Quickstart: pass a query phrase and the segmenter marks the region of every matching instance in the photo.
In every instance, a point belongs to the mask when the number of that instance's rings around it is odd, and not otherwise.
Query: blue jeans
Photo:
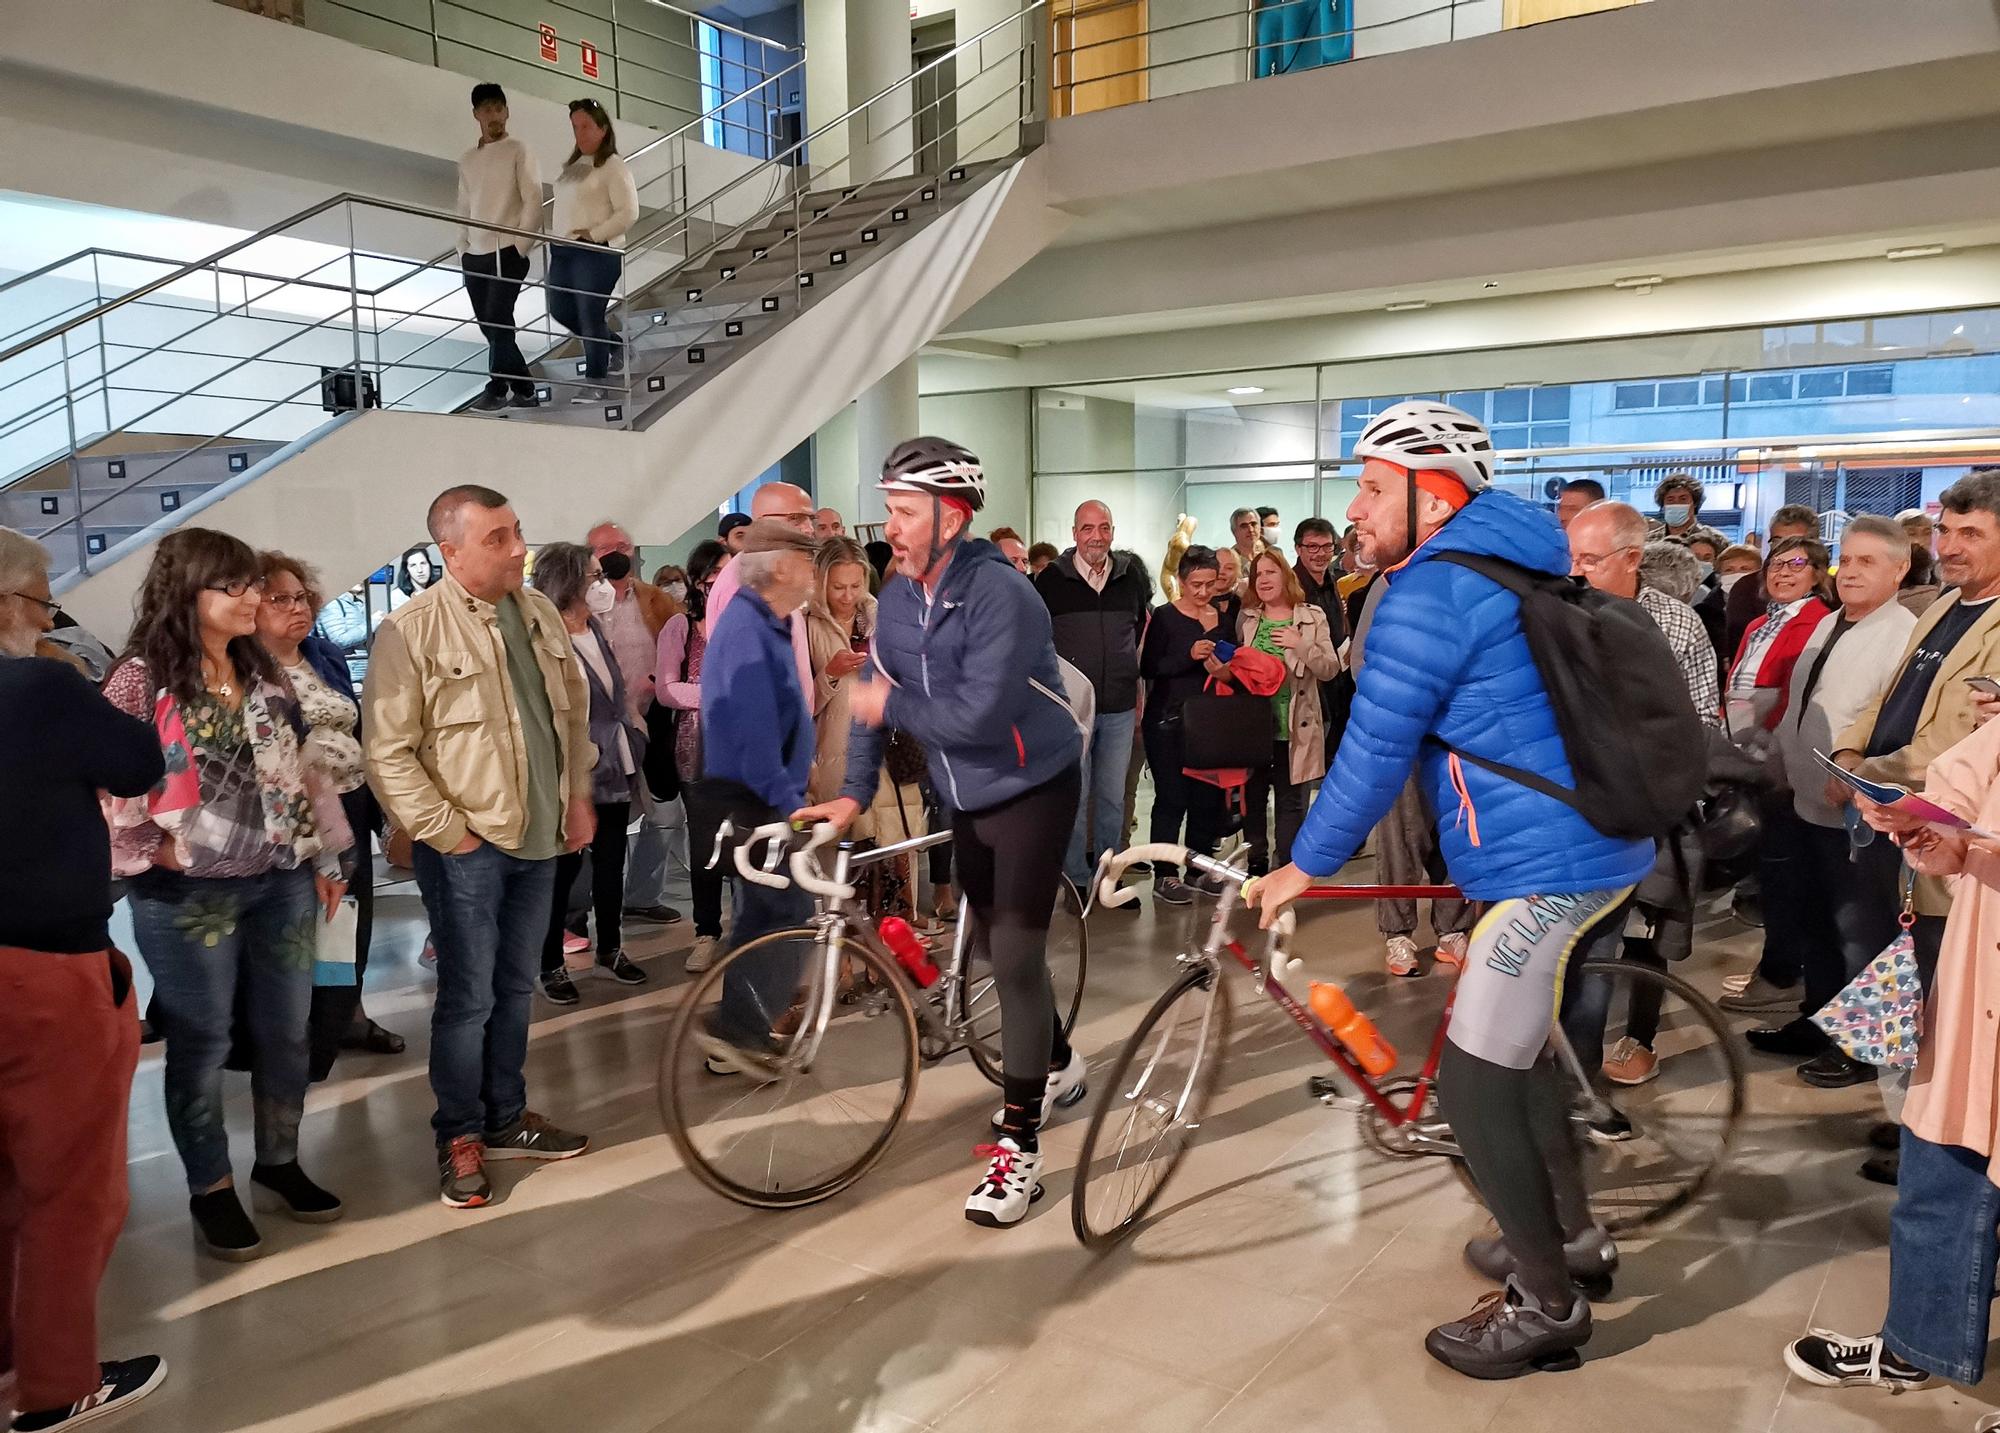
[[[800,983],[801,965],[809,947],[800,942],[776,945],[751,958],[731,963],[724,972],[722,996],[713,1019],[712,1032],[733,1042],[759,1048],[769,1043],[771,1029],[790,1007]],[[780,890],[745,882],[740,877],[733,880],[732,951],[772,932],[806,924],[814,916],[814,897],[793,885]]]
[[[1888,1312],[1880,1334],[1890,1351],[1933,1374],[1965,1386],[1977,1385],[1983,1378],[1997,1255],[1996,1221],[2000,1221],[2000,1191],[1988,1177],[1988,1158],[1966,1148],[1932,1143],[1903,1130],[1896,1202],[1892,1213]]]
[[[1083,792],[1065,859],[1065,871],[1080,892],[1087,893],[1098,856],[1104,851],[1123,847],[1125,782],[1131,761],[1136,714],[1135,710],[1096,716],[1090,746],[1083,763]]]
[[[414,845],[414,867],[437,954],[438,988],[434,1007],[429,1072],[437,1108],[431,1124],[441,1149],[456,1137],[502,1130],[520,1119],[526,1108],[525,1066],[532,996],[554,891],[556,860],[520,860],[487,843],[464,855],[444,855],[420,841]]]
[[[254,1157],[262,1165],[294,1162],[309,1073],[309,1019],[316,940],[316,895],[312,870],[303,868],[248,877],[200,879],[155,869],[133,882],[130,891],[135,937],[155,981],[153,1016],[166,1043],[164,1089],[168,1123],[193,1193],[205,1192],[232,1174],[224,1116],[223,1075],[240,988],[253,1051]]]
[[[611,333],[606,316],[609,300],[618,283],[623,261],[616,255],[569,244],[554,243],[548,264],[546,301],[549,315],[582,340],[587,381],[601,384],[616,362],[621,347]]]

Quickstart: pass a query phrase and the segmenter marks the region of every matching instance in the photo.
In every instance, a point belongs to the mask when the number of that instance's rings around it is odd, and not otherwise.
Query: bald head
[[[828,538],[847,535],[842,515],[835,509],[830,507],[822,507],[813,514],[813,529],[815,537],[823,541]]]
[[[787,483],[771,483],[758,488],[752,496],[751,513],[752,520],[772,518],[781,520],[802,532],[811,533],[813,523],[813,508],[810,496],[800,487]]]
[[[1107,505],[1092,499],[1083,503],[1076,509],[1073,520],[1072,536],[1080,560],[1092,567],[1101,566],[1107,559],[1115,534],[1112,515]]]
[[[1637,509],[1623,502],[1607,501],[1591,505],[1575,517],[1566,532],[1572,555],[1572,574],[1586,580],[1593,588],[1618,596],[1635,599],[1639,585],[1639,570],[1647,538],[1647,522]]]

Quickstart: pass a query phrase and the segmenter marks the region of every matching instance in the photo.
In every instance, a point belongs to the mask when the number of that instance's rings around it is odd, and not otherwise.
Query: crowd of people
[[[1385,969],[1400,979],[1442,968],[1458,981],[1439,1095],[1499,1231],[1466,1251],[1503,1292],[1429,1336],[1434,1356],[1477,1377],[1511,1376],[1578,1349],[1591,1335],[1586,1283],[1616,1268],[1616,1245],[1590,1221],[1575,1150],[1541,1118],[1554,1078],[1546,1048],[1566,960],[1603,952],[1664,967],[1689,955],[1701,923],[1727,910],[1763,928],[1761,960],[1718,993],[1727,1009],[1761,1018],[1745,1039],[1821,1090],[1879,1081],[1885,1106],[1863,1173],[1898,1185],[1887,1318],[1872,1336],[1808,1335],[1786,1352],[1801,1377],[1833,1385],[1979,1380],[1994,1273],[2000,1071],[1980,950],[2000,939],[2000,847],[1872,802],[1821,764],[1927,794],[1974,828],[1999,820],[2000,469],[1976,470],[1939,496],[1940,515],[1830,517],[1790,506],[1739,545],[1701,522],[1702,484],[1670,475],[1643,511],[1578,478],[1548,511],[1495,487],[1486,430],[1444,404],[1407,403],[1370,422],[1348,525],[1240,508],[1224,546],[1185,545],[1161,594],[1102,500],[1076,507],[1067,549],[979,526],[987,480],[976,455],[939,438],[903,443],[883,465],[883,540],[859,543],[841,514],[790,483],[767,483],[677,565],[642,580],[634,538],[614,521],[533,552],[505,495],[474,484],[444,490],[396,571],[400,599],[377,621],[322,592],[309,565],[194,526],[158,542],[121,650],[99,656],[50,595],[45,552],[0,529],[0,653],[0,746],[15,815],[0,866],[0,1374],[24,1433],[144,1395],[165,1373],[157,1357],[98,1361],[93,1296],[123,1218],[126,1104],[140,1036],[131,968],[106,926],[115,891],[129,903],[193,1226],[217,1259],[255,1258],[263,1241],[235,1183],[222,1095],[226,1069],[251,1073],[254,1206],[312,1224],[340,1219],[343,1203],[299,1164],[305,1092],[348,1052],[393,1058],[404,1043],[365,1014],[376,849],[406,843],[436,958],[429,1063],[439,1198],[457,1209],[491,1202],[490,1160],[575,1158],[590,1141],[532,1108],[524,1072],[533,999],[576,1005],[580,974],[643,985],[624,927],[693,922],[688,973],[811,915],[810,896],[733,881],[707,861],[720,829],[796,816],[881,844],[949,828],[929,865],[881,863],[868,902],[938,935],[964,900],[1002,1005],[1004,1092],[965,1217],[996,1229],[1018,1224],[1041,1193],[1041,1124],[1083,1094],[1088,1069],[1057,1020],[1044,946],[1058,891],[1131,841],[1148,772],[1150,839],[1207,854],[1240,830],[1263,918],[1368,850],[1383,884],[1454,883],[1460,899],[1378,903]],[[1538,667],[1518,583],[1571,583],[1656,629],[1706,756],[1707,783],[1676,825],[1648,839],[1606,836],[1585,805],[1556,695]],[[1903,1078],[1846,1054],[1812,1018],[1898,937],[1907,928],[1930,1008],[1922,1065]],[[733,960],[699,1038],[717,1078],[760,1079],[781,1047],[796,960]],[[1616,1086],[1656,1080],[1664,1063],[1637,1013],[1601,1065]],[[1212,882],[1160,867],[1149,890],[1167,908],[1214,897]],[[491,149],[507,141],[503,100],[475,98]],[[667,902],[677,869],[690,883],[688,917]],[[368,669],[357,693],[343,653],[361,645]],[[1243,755],[1211,766],[1218,738]]]

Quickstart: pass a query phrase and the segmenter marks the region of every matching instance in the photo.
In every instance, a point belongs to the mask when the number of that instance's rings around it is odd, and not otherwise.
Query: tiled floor
[[[263,1217],[268,1257],[234,1268],[197,1254],[161,1109],[159,1047],[147,1049],[133,1095],[132,1216],[104,1289],[106,1353],[164,1352],[173,1374],[129,1424],[196,1433],[347,1433],[938,1430],[1494,1430],[1963,1430],[2000,1397],[2000,1374],[1974,1394],[1943,1388],[1909,1396],[1818,1390],[1786,1376],[1781,1345],[1811,1325],[1869,1331],[1884,1303],[1889,1194],[1856,1178],[1858,1139],[1877,1109],[1874,1093],[1808,1091],[1781,1064],[1758,1060],[1741,1161],[1712,1198],[1654,1238],[1632,1244],[1581,1371],[1486,1385],[1458,1378],[1422,1353],[1422,1334],[1484,1291],[1458,1252],[1482,1218],[1441,1164],[1382,1161],[1361,1147],[1354,1115],[1305,1098],[1308,1049],[1242,986],[1230,1066],[1207,1129],[1154,1218],[1125,1248],[1100,1260],[1072,1240],[1067,1199],[1082,1115],[1051,1129],[1048,1195],[1024,1226],[998,1233],[968,1225],[958,1211],[994,1094],[962,1056],[925,1072],[909,1124],[885,1163],[845,1196],[803,1211],[767,1215],[723,1203],[678,1168],[655,1106],[654,1073],[663,1028],[680,990],[685,927],[631,942],[654,981],[638,993],[589,979],[579,1008],[537,1006],[529,1074],[535,1106],[593,1135],[592,1153],[563,1165],[498,1167],[499,1204],[457,1213],[436,1202],[423,1059],[431,981],[413,959],[422,928],[412,892],[388,894],[369,1006],[412,1047],[399,1059],[352,1056],[307,1107],[304,1162],[349,1203],[343,1222],[316,1228]],[[1079,1048],[1106,1061],[1165,980],[1178,925],[1165,912],[1097,916]],[[1388,987],[1368,911],[1318,906],[1297,943],[1313,974],[1337,973],[1395,1037],[1424,1029],[1444,995],[1441,976]],[[1710,989],[1755,943],[1723,924],[1689,973]],[[247,1175],[247,1089],[233,1089],[232,1126]]]

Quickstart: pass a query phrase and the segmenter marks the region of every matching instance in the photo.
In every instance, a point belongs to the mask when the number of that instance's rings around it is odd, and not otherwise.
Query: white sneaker
[[[1087,1092],[1087,1065],[1083,1056],[1073,1049],[1069,1062],[1060,1070],[1051,1071],[1047,1078],[1041,1116],[1036,1129],[1045,1128],[1052,1120],[1057,1109],[1073,1107],[1083,1099]],[[1004,1130],[1005,1104],[992,1116],[991,1125],[997,1134]]]
[[[1414,976],[1418,973],[1419,965],[1418,949],[1413,939],[1405,934],[1388,937],[1387,946],[1386,967],[1390,974],[1400,977]]]
[[[969,1221],[991,1228],[1008,1227],[1022,1221],[1032,1203],[1044,1194],[1038,1178],[1044,1157],[1040,1151],[1022,1151],[1011,1137],[1004,1137],[995,1144],[978,1146],[975,1152],[988,1157],[988,1166],[979,1184],[965,1202],[965,1216]]]
[[[721,942],[716,936],[699,936],[685,961],[685,970],[692,975],[706,972],[715,965],[721,954]]]
[[[1465,966],[1469,952],[1469,936],[1465,933],[1451,933],[1440,938],[1436,951],[1436,959],[1439,964],[1460,970]]]

